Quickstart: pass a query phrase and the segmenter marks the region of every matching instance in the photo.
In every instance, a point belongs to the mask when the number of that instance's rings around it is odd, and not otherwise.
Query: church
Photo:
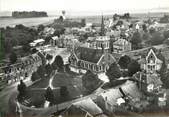
[[[77,73],[84,73],[88,70],[92,71],[94,73],[101,74],[99,73],[104,73],[109,67],[112,63],[116,62],[115,58],[109,53],[110,45],[110,38],[106,36],[105,37],[104,25],[103,21],[104,23],[103,16],[102,18],[101,29],[100,36],[94,37],[94,38],[91,42],[89,41],[85,43],[87,44],[76,48],[75,50],[75,47],[69,58],[70,67],[71,71],[73,71]]]

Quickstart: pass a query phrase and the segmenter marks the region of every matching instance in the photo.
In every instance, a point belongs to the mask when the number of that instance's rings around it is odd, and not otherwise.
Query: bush
[[[33,72],[35,73],[32,73],[31,81],[35,81],[39,79],[40,79],[40,77],[37,72]]]
[[[132,75],[139,71],[141,71],[141,70],[140,66],[138,62],[134,60],[133,60],[129,63],[128,68],[128,75],[130,76],[134,76]]]
[[[21,80],[19,85],[18,85],[17,89],[19,93],[18,97],[20,98],[18,99],[22,99],[26,94],[26,90],[27,88],[24,82]]]
[[[57,69],[59,71],[63,71],[63,67],[64,63],[63,58],[59,55],[58,54],[55,58],[55,60],[52,65],[54,69]]]
[[[53,90],[49,87],[48,87],[45,93],[45,96],[46,100],[53,104],[54,102],[54,95]]]
[[[117,63],[112,63],[109,68],[106,72],[106,74],[108,77],[110,81],[111,82],[112,82],[117,79],[121,77],[122,75],[122,74],[119,67]]]
[[[83,75],[82,80],[83,88],[84,86],[87,90],[88,93],[89,91],[89,93],[93,91],[98,88],[98,87],[101,83],[101,81],[102,80],[98,79],[98,76],[90,71],[87,71],[85,75]]]
[[[12,52],[9,57],[11,65],[12,64],[14,64],[17,60],[17,56],[15,52]]]

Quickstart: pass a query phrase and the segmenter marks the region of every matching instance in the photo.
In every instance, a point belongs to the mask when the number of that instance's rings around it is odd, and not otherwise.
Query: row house
[[[4,67],[1,67],[2,72],[5,73],[5,78],[6,76],[7,80],[13,80],[17,81],[16,80],[21,78],[22,76],[23,78],[27,76],[33,72],[36,71],[38,66],[42,65],[42,60],[40,56],[36,53],[37,54],[33,54],[29,56],[21,58],[20,59],[18,63]]]
[[[131,51],[131,43],[128,41],[124,39],[119,39],[113,43],[113,49],[114,53],[120,53],[124,52]]]

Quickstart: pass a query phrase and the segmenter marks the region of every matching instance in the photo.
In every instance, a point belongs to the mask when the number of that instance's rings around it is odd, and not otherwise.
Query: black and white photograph
[[[0,117],[169,117],[169,0],[0,0]]]

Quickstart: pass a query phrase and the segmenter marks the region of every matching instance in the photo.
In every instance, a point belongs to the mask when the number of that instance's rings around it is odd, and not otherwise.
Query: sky
[[[155,9],[160,8],[169,8],[169,0],[0,0],[0,11],[34,11],[32,10],[41,11],[60,11],[62,10],[79,12],[81,11],[85,11],[89,13],[92,12],[96,12],[113,11],[117,12],[120,11],[131,12],[135,12],[139,11]]]

